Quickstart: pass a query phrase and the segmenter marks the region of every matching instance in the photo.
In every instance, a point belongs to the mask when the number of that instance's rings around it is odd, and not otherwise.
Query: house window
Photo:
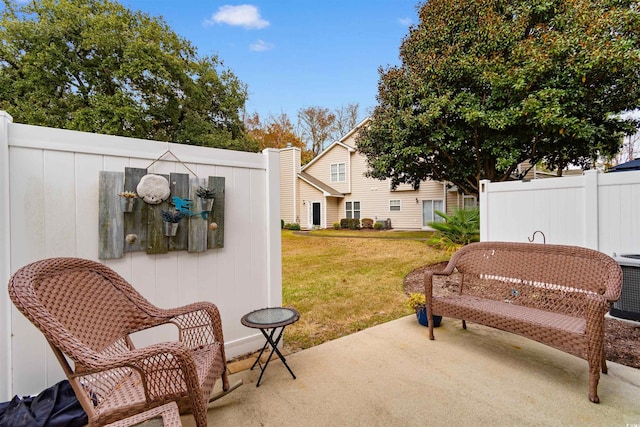
[[[350,201],[345,203],[346,217],[348,219],[360,219],[360,202],[358,201]]]
[[[444,212],[443,205],[443,200],[423,200],[422,208],[423,214],[423,226],[427,227],[429,222],[444,222],[444,219],[436,214],[435,211]]]
[[[477,207],[477,202],[475,197],[473,196],[466,196],[466,194],[463,198],[463,208],[465,209],[469,209]]]
[[[331,182],[345,182],[345,172],[346,168],[345,163],[333,163],[335,164],[331,164]]]
[[[392,211],[401,211],[401,201],[399,200],[389,200],[389,210]]]

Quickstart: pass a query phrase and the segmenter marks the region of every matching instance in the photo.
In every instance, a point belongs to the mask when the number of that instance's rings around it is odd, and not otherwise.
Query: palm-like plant
[[[450,215],[436,210],[435,213],[439,216],[444,219],[444,222],[437,221],[429,222],[428,225],[437,231],[435,235],[428,243],[450,252],[454,252],[460,247],[472,242],[476,242],[480,240],[479,225],[479,208],[472,209],[457,209]]]

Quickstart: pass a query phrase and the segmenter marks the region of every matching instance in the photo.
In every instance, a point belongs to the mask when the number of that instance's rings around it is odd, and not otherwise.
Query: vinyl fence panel
[[[247,153],[15,124],[7,113],[0,112],[0,276],[5,287],[0,296],[0,401],[7,401],[14,395],[35,394],[64,377],[43,337],[11,304],[5,288],[12,273],[24,265],[42,258],[68,256],[97,260],[113,268],[154,304],[163,307],[173,307],[201,300],[213,301],[221,310],[227,358],[260,349],[263,342],[262,334],[239,324],[241,316],[253,309],[281,305],[281,256],[279,206],[279,155],[276,149],[259,153]],[[224,178],[224,244],[193,253],[183,249],[155,255],[140,251],[126,252],[119,258],[99,260],[99,185],[101,171],[124,173],[126,168],[147,168],[150,173],[168,175],[172,173]],[[134,341],[140,345],[174,338],[170,329],[136,335]],[[171,154],[158,160],[168,149]]]
[[[547,243],[574,245],[596,249],[609,255],[626,252],[640,253],[640,223],[637,219],[640,212],[640,171],[609,173],[586,171],[583,175],[539,180],[496,183],[482,180],[480,193],[481,241],[502,241],[525,242],[535,237],[535,242],[543,243],[542,232]]]

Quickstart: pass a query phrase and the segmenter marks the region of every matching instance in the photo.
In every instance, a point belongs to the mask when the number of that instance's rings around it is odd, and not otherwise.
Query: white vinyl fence
[[[575,245],[595,249],[611,256],[615,253],[640,253],[640,171],[628,172],[604,173],[596,171],[586,171],[583,175],[525,181],[494,183],[487,181],[481,181],[480,199],[481,241],[503,241],[526,242],[532,239],[538,243],[543,243],[542,231],[547,243]]]
[[[8,296],[7,284],[11,275],[20,267],[43,258],[64,256],[79,257],[101,261],[115,270],[153,303],[161,307],[172,307],[202,300],[213,301],[221,310],[227,358],[261,348],[263,341],[261,333],[240,325],[240,316],[254,309],[281,305],[281,251],[279,205],[279,152],[269,149],[257,154],[93,134],[12,123],[10,115],[0,111],[0,278],[4,288],[0,293],[0,401],[10,400],[13,395],[35,394],[64,377],[53,354],[39,332],[13,306]],[[224,245],[196,253],[180,250],[159,254],[149,254],[143,251],[125,253],[120,258],[99,260],[99,177],[102,171],[123,172],[127,168],[148,168],[149,173],[166,174],[175,173],[224,178]],[[163,339],[166,331],[137,337],[140,345]],[[168,150],[173,154],[153,163]]]

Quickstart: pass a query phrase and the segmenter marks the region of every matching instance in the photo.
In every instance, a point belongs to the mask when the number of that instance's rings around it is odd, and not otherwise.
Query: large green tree
[[[247,97],[246,87],[216,56],[199,57],[195,48],[186,40],[178,35],[161,19],[127,9],[113,0],[34,0],[27,3],[4,0],[4,7],[0,15],[0,108],[9,112],[17,122],[165,141],[254,151],[258,147],[248,139],[239,113],[244,107]]]
[[[612,155],[618,151],[623,134],[632,132],[638,122],[620,118],[619,113],[640,107],[640,3],[632,0],[429,0],[419,8],[420,23],[411,27],[400,48],[401,65],[381,69],[377,101],[370,127],[362,132],[357,148],[367,156],[371,177],[392,179],[392,185],[411,183],[417,186],[423,179],[448,180],[467,193],[478,193],[479,179],[500,181],[513,178],[518,164],[528,159],[535,163],[543,160],[549,167],[561,169],[571,163],[588,169],[597,156]]]

